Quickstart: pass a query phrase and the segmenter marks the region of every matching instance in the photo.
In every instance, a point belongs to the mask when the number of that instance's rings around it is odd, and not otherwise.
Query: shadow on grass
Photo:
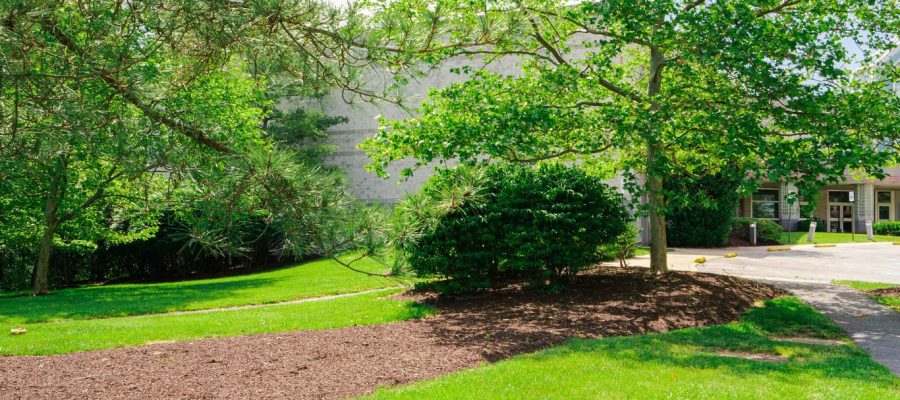
[[[643,363],[647,369],[654,365],[707,369],[724,369],[735,375],[766,374],[768,379],[784,379],[786,384],[799,375],[812,375],[821,377],[857,380],[880,384],[900,391],[900,381],[883,366],[875,362],[861,349],[853,345],[819,345],[771,340],[770,336],[800,336],[820,338],[843,338],[839,328],[825,317],[792,296],[764,302],[764,306],[751,309],[744,314],[740,322],[704,328],[693,328],[658,334],[602,339],[574,339],[561,346],[525,357],[549,361],[578,353],[590,353],[610,359]],[[716,354],[723,351],[786,356],[787,362],[753,360]]]
[[[62,290],[48,296],[11,298],[5,299],[0,307],[0,323],[11,321],[15,323],[33,323],[72,318],[111,317],[162,312],[182,309],[187,305],[199,301],[210,301],[229,297],[239,291],[274,284],[278,279],[257,278],[226,281],[200,281],[173,286],[169,285],[127,285],[101,286]]]

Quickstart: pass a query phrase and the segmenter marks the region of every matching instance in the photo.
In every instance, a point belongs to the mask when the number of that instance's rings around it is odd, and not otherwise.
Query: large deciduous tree
[[[476,67],[469,80],[431,93],[417,118],[385,122],[383,129],[363,145],[378,173],[394,160],[415,156],[422,164],[441,159],[476,160],[485,156],[520,162],[537,162],[548,159],[594,161],[610,164],[627,175],[632,192],[645,195],[652,255],[651,270],[657,274],[667,272],[665,218],[667,201],[679,194],[663,191],[667,177],[705,176],[738,165],[744,191],[766,180],[793,180],[807,197],[824,183],[840,180],[848,168],[882,177],[881,166],[896,160],[900,103],[895,95],[885,91],[885,80],[896,82],[896,74],[882,73],[882,80],[860,79],[849,68],[870,63],[883,51],[898,44],[900,5],[894,0],[760,0],[756,1],[604,0],[573,3],[559,0],[465,1],[397,1],[371,3],[381,36],[427,64],[465,55],[476,56],[483,62],[515,57],[521,70],[511,76]]]

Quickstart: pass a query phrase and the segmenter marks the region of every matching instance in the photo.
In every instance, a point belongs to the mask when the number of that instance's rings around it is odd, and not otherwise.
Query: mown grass
[[[74,319],[101,318],[145,314],[269,303],[397,286],[400,282],[396,279],[370,276],[351,271],[328,259],[322,259],[266,272],[221,278],[150,284],[125,284],[83,287],[54,291],[48,296],[33,297],[29,296],[7,297],[0,296],[0,328],[15,325]],[[366,260],[360,264],[360,268],[373,272],[387,270],[386,265],[370,260]]]
[[[836,338],[840,331],[831,322],[795,298],[782,298],[748,311],[740,322],[706,328],[679,330],[668,333],[594,340],[573,340],[562,346],[399,388],[381,388],[368,399],[454,399],[467,398],[492,399],[780,399],[900,399],[900,380],[854,345],[835,346],[804,344],[771,340],[771,336],[791,336],[801,333],[814,337]],[[786,361],[756,361],[717,354],[722,351],[771,354],[786,357]]]
[[[857,281],[835,281],[832,283],[850,287],[862,292],[877,289],[900,286],[897,284]],[[870,293],[865,294],[877,302],[890,308],[897,312],[900,312],[900,296],[893,296]]]
[[[814,238],[814,244],[830,244],[853,243],[859,243],[874,242],[867,239],[865,232],[853,234],[849,233],[827,232],[816,232]],[[780,239],[780,244],[810,244],[807,240],[808,232],[791,232],[789,241],[788,232],[782,232]],[[883,235],[874,235],[873,237],[875,242],[893,242],[900,241],[900,237]]]
[[[0,334],[0,355],[46,355],[138,345],[160,341],[192,340],[192,339],[265,333],[337,328],[349,326],[377,324],[419,318],[432,313],[431,308],[409,301],[390,300],[382,298],[400,290],[396,289],[332,299],[291,304],[271,305],[254,308],[186,314],[160,314],[100,319],[74,320],[24,325],[28,332],[22,335]]]

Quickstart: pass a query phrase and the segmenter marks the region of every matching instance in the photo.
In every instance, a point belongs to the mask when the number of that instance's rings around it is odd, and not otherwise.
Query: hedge
[[[880,222],[873,224],[873,230],[875,234],[883,235],[900,236],[900,221],[895,221],[891,222]]]
[[[732,222],[735,217],[735,210],[740,199],[738,188],[739,180],[718,174],[703,177],[698,179],[689,177],[669,179],[666,184],[666,192],[678,194],[678,202],[672,204],[666,216],[667,244],[672,246],[689,247],[720,247],[728,245]]]
[[[757,230],[758,244],[775,244],[779,243],[783,228],[777,222],[768,219],[750,218],[743,218],[735,218],[732,225],[732,231],[730,235],[733,245],[739,245],[752,243],[749,236],[749,227],[752,222],[756,221]]]

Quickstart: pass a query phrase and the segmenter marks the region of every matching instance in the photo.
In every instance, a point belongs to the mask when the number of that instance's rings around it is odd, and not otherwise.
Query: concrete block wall
[[[790,204],[787,200],[787,196],[791,193],[798,193],[796,186],[792,183],[784,183],[780,185],[780,193],[779,208],[780,221],[783,229],[793,231],[797,229],[797,224],[800,218],[800,208],[799,199]]]
[[[866,228],[865,224],[867,220],[874,222],[875,215],[874,210],[875,192],[873,183],[863,183],[855,185],[856,198],[854,204],[855,212],[854,224],[856,233],[866,233]]]
[[[371,161],[357,146],[360,142],[376,133],[379,127],[378,117],[390,120],[396,120],[414,117],[416,113],[407,111],[418,107],[426,98],[429,90],[443,88],[453,83],[465,81],[470,76],[454,72],[469,66],[473,70],[485,69],[484,59],[477,57],[459,57],[447,61],[424,76],[414,80],[404,87],[404,107],[384,102],[347,102],[342,91],[335,91],[325,98],[314,101],[298,101],[290,98],[283,101],[277,107],[286,110],[301,108],[322,112],[331,116],[343,116],[348,118],[348,122],[332,127],[326,142],[337,147],[336,151],[325,158],[325,164],[343,169],[348,175],[353,192],[360,200],[390,203],[396,203],[407,193],[416,191],[433,173],[433,166],[419,168],[411,178],[399,182],[401,170],[414,164],[412,159],[393,163],[388,170],[390,178],[384,179],[366,171],[364,166]],[[486,69],[504,75],[519,75],[521,59],[517,57],[504,57],[490,63]],[[366,79],[369,88],[385,87],[394,80],[387,72],[370,72]],[[564,56],[571,59],[583,58],[587,50],[581,43],[584,39],[599,38],[585,35],[572,42],[572,51]]]

